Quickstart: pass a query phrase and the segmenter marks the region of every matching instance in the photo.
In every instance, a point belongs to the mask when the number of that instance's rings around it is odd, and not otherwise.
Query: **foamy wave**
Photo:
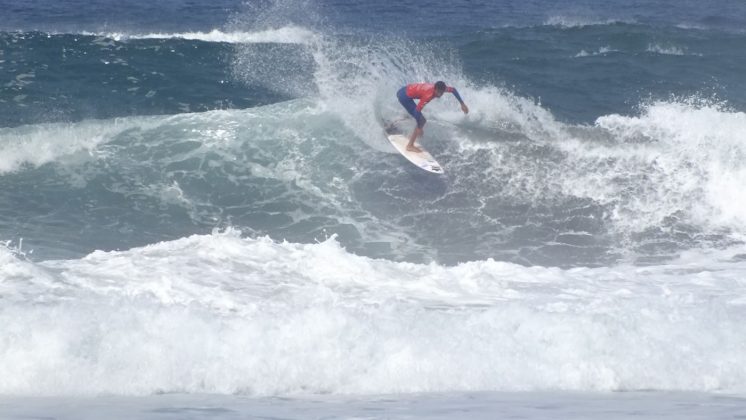
[[[564,28],[577,28],[589,26],[596,26],[611,25],[623,23],[631,24],[635,22],[631,21],[614,19],[596,19],[583,17],[561,16],[552,16],[546,20],[544,24],[550,26],[556,26]]]
[[[649,44],[646,51],[659,54],[666,55],[672,55],[681,56],[685,55],[684,50],[681,48],[673,46],[663,46],[656,44]]]
[[[316,38],[316,34],[306,29],[294,26],[287,26],[282,28],[253,32],[226,32],[216,29],[209,32],[160,33],[136,34],[121,33],[117,32],[101,33],[84,33],[87,35],[102,36],[120,41],[124,41],[132,39],[175,39],[196,40],[208,42],[237,43],[272,43],[305,44]]]
[[[746,132],[746,114],[727,110],[716,105],[698,104],[693,101],[683,102],[658,102],[645,107],[641,116],[608,115],[597,119],[596,126],[606,132],[615,142],[611,144],[595,141],[591,144],[566,141],[561,144],[573,157],[574,166],[582,169],[575,175],[566,175],[563,181],[567,192],[592,198],[598,202],[613,205],[616,228],[624,232],[637,232],[650,228],[659,228],[665,219],[673,215],[697,226],[733,229],[736,233],[746,230],[746,197],[741,186],[746,182],[746,145],[742,134]]]
[[[678,28],[688,30],[696,30],[703,31],[708,29],[709,28],[705,25],[693,23],[680,23],[676,25],[674,25]]]
[[[523,266],[486,260],[449,267],[374,260],[349,254],[333,239],[317,244],[276,243],[268,239],[242,239],[237,232],[229,231],[156,244],[123,252],[95,252],[82,259],[33,264],[0,249],[0,291],[4,303],[0,313],[0,393],[17,395],[142,394],[173,391],[263,395],[310,393],[386,393],[481,390],[606,390],[639,389],[743,391],[746,381],[746,364],[742,357],[745,293],[745,262],[701,264],[693,258],[658,267],[577,268],[570,270]]]
[[[592,52],[586,52],[585,50],[581,50],[578,54],[575,55],[576,59],[578,57],[582,57],[595,56],[607,54],[611,52],[615,52],[618,51],[613,49],[608,46],[604,46],[604,47],[599,48],[599,50]]]
[[[42,124],[0,129],[0,174],[17,171],[26,166],[37,167],[58,160],[63,157],[77,156],[83,158],[87,156],[94,156],[98,145],[110,140],[114,135],[136,125],[132,119],[115,119],[104,122],[94,121],[86,121],[78,123],[64,123]]]

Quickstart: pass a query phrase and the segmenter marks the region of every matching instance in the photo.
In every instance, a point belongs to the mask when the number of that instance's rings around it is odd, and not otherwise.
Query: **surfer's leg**
[[[406,94],[406,87],[402,87],[397,93],[397,97],[400,103],[411,116],[417,120],[417,114],[419,114],[416,109],[416,105],[413,99],[408,97]]]
[[[418,152],[422,150],[414,145],[418,137],[421,137],[424,131],[424,127],[426,120],[422,113],[415,110],[415,118],[417,122],[417,126],[410,137],[409,142],[407,146],[407,150]]]
[[[397,96],[401,104],[407,111],[417,122],[417,126],[410,136],[408,145],[407,146],[407,150],[417,152],[422,152],[414,144],[418,137],[422,135],[423,130],[422,129],[426,121],[421,112],[417,111],[415,101],[406,95],[406,88],[403,87],[398,91]]]
[[[422,127],[421,129],[418,125],[414,130],[409,139],[409,143],[407,144],[406,149],[409,151],[418,152],[418,153],[422,151],[421,149],[414,145],[416,140],[418,136],[421,136],[422,132]]]

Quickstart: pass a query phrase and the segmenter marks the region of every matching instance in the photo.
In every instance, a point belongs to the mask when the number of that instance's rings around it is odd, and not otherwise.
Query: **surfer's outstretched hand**
[[[461,103],[461,110],[465,113],[463,114],[468,114],[469,110],[468,106],[464,103]]]

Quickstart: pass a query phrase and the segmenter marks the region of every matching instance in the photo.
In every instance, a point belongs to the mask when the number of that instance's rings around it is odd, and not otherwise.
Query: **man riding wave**
[[[417,138],[423,136],[423,130],[426,120],[422,113],[424,106],[433,99],[441,97],[445,92],[449,92],[453,94],[459,102],[462,110],[466,114],[470,111],[455,88],[447,86],[443,81],[438,81],[434,84],[428,83],[420,83],[410,84],[403,87],[398,91],[397,96],[400,102],[410,115],[415,118],[417,125],[410,137],[406,148],[408,151],[421,152],[422,150],[414,145]],[[414,99],[419,99],[419,103],[415,104]]]

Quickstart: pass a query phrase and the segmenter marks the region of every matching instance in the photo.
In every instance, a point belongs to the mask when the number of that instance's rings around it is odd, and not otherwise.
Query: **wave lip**
[[[586,50],[582,50],[574,56],[576,58],[605,55],[609,53],[618,52],[618,50],[612,49],[612,48],[608,46],[604,46],[602,47],[601,47],[596,51],[587,52]]]
[[[666,55],[681,56],[688,55],[685,49],[680,47],[669,45],[649,44],[646,50],[648,52],[662,55]],[[693,55],[702,56],[702,54],[688,54]]]
[[[706,226],[717,229],[730,228],[743,231],[746,221],[743,216],[745,207],[742,190],[735,186],[743,183],[746,172],[742,158],[746,153],[740,134],[746,130],[746,114],[725,109],[716,104],[701,103],[695,98],[681,102],[658,102],[648,105],[638,117],[621,116],[616,114],[599,117],[595,125],[607,131],[620,143],[610,153],[616,154],[640,168],[646,168],[645,176],[651,183],[652,188],[637,186],[641,191],[648,190],[627,203],[634,217],[628,229],[646,219],[645,226],[654,226],[673,213],[679,211],[679,218],[685,215],[698,226]],[[595,197],[602,200],[602,196],[611,197],[621,193],[607,191]],[[606,186],[614,185],[609,182],[604,182]]]
[[[635,22],[631,20],[617,19],[598,19],[582,17],[564,16],[560,15],[558,16],[553,16],[547,19],[544,23],[547,26],[554,26],[567,29],[572,28],[581,28],[591,26],[603,26],[619,24],[634,24]]]
[[[238,44],[247,43],[267,43],[306,44],[316,37],[314,33],[306,29],[295,26],[287,26],[279,28],[253,32],[237,31],[231,31],[227,32],[219,29],[214,29],[208,32],[199,32],[163,33],[159,32],[138,34],[134,34],[118,32],[84,32],[83,35],[99,36],[113,39],[119,41],[157,39],[174,39],[195,40],[207,42],[230,43]]]
[[[0,175],[16,172],[27,166],[36,167],[67,157],[82,153],[92,156],[97,153],[96,147],[110,140],[113,135],[133,126],[134,124],[123,119],[116,119],[111,122],[105,123],[92,120],[76,123],[50,123],[0,129]]]

